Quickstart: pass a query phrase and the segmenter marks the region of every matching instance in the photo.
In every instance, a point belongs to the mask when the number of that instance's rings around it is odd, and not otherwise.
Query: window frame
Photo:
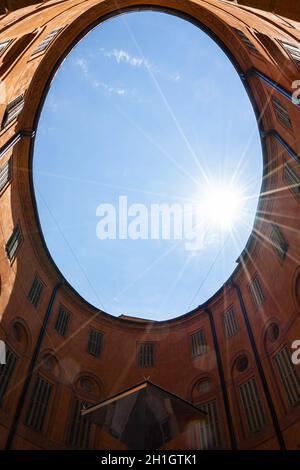
[[[93,404],[81,396],[74,394],[71,401],[69,409],[67,425],[65,440],[67,446],[72,449],[81,449],[86,450],[91,447],[92,429],[92,424],[87,418],[86,422],[88,425],[88,430],[87,447],[84,447],[72,444],[71,439],[72,432],[74,428],[74,422],[80,422],[80,410],[79,413],[79,420],[76,416],[76,408],[77,404],[81,403],[83,405],[89,406]],[[77,437],[79,434],[77,431]],[[82,421],[82,416],[81,419]]]
[[[9,40],[0,41],[0,47],[1,45],[6,43],[6,46],[4,48],[0,49],[0,58],[4,55],[10,46],[11,46],[15,39],[7,39]]]
[[[87,353],[95,358],[100,358],[102,354],[103,347],[103,343],[104,333],[101,331],[93,327],[90,327],[88,336],[87,347]],[[91,352],[90,345],[92,341],[91,342],[91,337],[93,333],[95,333],[100,336],[99,337],[100,341],[99,342],[99,350],[97,353]],[[93,339],[93,343],[95,342]]]
[[[251,38],[242,30],[235,27],[233,29],[236,35],[248,52],[256,56],[257,57],[261,57],[261,53],[260,52],[257,48],[256,46],[251,39],[253,38],[257,41],[256,37],[252,31],[247,29],[247,33],[250,35],[251,33]]]
[[[12,179],[12,160],[10,156],[9,158],[0,165],[0,196],[4,193],[7,188],[11,183]],[[7,177],[4,178],[4,174],[5,176],[7,172]],[[1,182],[2,178],[4,181],[4,183]]]
[[[45,285],[38,273],[35,273],[32,283],[27,295],[27,298],[30,303],[33,307],[37,309],[40,303],[42,296],[43,291],[45,287]],[[30,297],[30,296],[34,287],[34,284],[37,280],[39,283],[38,297],[34,303]],[[36,294],[36,292],[33,293]]]
[[[54,30],[48,32],[48,34],[44,37],[33,51],[30,56],[31,60],[42,55],[46,54],[47,51],[50,47],[55,41],[64,29],[66,25],[57,28],[52,29]],[[47,41],[56,31],[56,34],[47,43]],[[41,48],[42,44],[43,44],[46,43],[46,46],[43,48]]]
[[[21,226],[19,222],[17,222],[12,231],[9,237],[6,242],[5,247],[6,255],[11,265],[17,257],[19,250],[22,245],[24,240]],[[17,242],[17,246],[15,250],[12,255],[11,257],[10,253],[12,251],[8,248],[8,244],[12,242],[13,238],[15,234],[18,234],[13,245]]]
[[[71,318],[71,313],[61,305],[58,310],[57,314],[53,327],[56,332],[62,337],[65,337],[69,327]],[[59,321],[60,314],[62,311],[65,315],[66,313],[66,322],[64,325],[64,329],[63,334],[58,327],[62,324]]]
[[[300,176],[293,168],[288,161],[284,161],[283,168],[283,182],[288,183],[288,187],[289,190],[293,195],[297,201],[298,202],[300,202]],[[292,179],[298,180],[299,189],[297,191],[296,189],[296,185],[290,185],[289,182],[290,183]],[[286,178],[287,174],[289,174],[291,178],[290,177],[290,181],[287,177]]]
[[[143,369],[150,369],[155,367],[156,361],[156,348],[155,341],[149,341],[151,340],[147,341],[141,341],[137,342],[136,351],[136,359],[137,367]],[[151,353],[147,352],[141,350],[142,347],[146,347],[150,345],[152,349]],[[146,362],[145,358],[147,358]],[[149,358],[151,359],[149,362]]]
[[[288,252],[289,246],[281,229],[276,223],[272,223],[271,226],[271,231],[270,238],[272,245],[272,247],[278,258],[281,263],[285,260]],[[278,245],[276,240],[274,239],[277,237],[279,241]]]
[[[292,120],[288,109],[277,96],[272,96],[271,102],[272,104],[273,110],[277,120],[281,125],[282,126],[291,133],[293,133],[294,129]]]
[[[251,297],[256,311],[260,309],[262,307],[266,300],[266,296],[265,296],[260,277],[257,272],[252,278],[248,286],[250,291]],[[256,281],[258,283],[259,289],[259,293],[262,294],[262,300],[258,302],[258,296],[257,298],[256,292],[253,286],[256,285]]]
[[[264,403],[262,399],[261,392],[256,376],[253,374],[246,378],[237,385],[237,392],[241,408],[242,416],[243,421],[245,424],[246,437],[259,435],[260,433],[264,431],[267,425],[267,416]],[[259,404],[260,411],[261,425],[259,428],[251,428],[251,419],[254,421],[253,417],[254,411],[250,420],[248,412],[249,408],[252,411],[254,403]],[[254,384],[256,393],[256,400],[249,402],[247,408],[243,399],[242,390],[246,392],[246,386],[249,386],[249,384]]]
[[[192,358],[192,359],[196,359],[206,354],[207,354],[208,345],[206,336],[206,332],[204,327],[202,327],[195,331],[194,333],[190,334],[190,347]],[[202,335],[201,341],[202,340],[203,340],[202,344],[196,341],[197,337],[201,336]],[[200,352],[197,351],[197,348],[199,348],[200,345]],[[197,342],[197,346],[198,347],[194,347]]]
[[[51,416],[52,406],[55,394],[55,383],[47,377],[39,372],[35,375],[35,379],[30,389],[30,395],[28,398],[26,406],[26,412],[24,418],[24,425],[33,432],[34,432],[42,436],[46,434],[49,422]],[[49,385],[49,393],[46,405],[43,404],[43,406],[47,406],[42,419],[42,423],[40,425],[40,429],[38,429],[31,424],[28,423],[29,417],[29,411],[34,408],[30,408],[33,402],[33,398],[38,384],[38,379]]]
[[[223,313],[222,318],[222,323],[224,335],[226,340],[229,340],[235,336],[236,336],[240,329],[239,323],[237,319],[236,312],[233,306],[232,306],[229,308]],[[235,329],[236,328],[232,334],[227,334],[229,333],[228,328],[228,326],[226,326],[227,319],[230,314],[233,314],[234,321],[235,325]]]
[[[4,114],[2,119],[0,132],[7,130],[7,129],[15,123],[22,112],[23,112],[25,103],[25,92],[23,92],[7,104]],[[15,107],[18,111],[13,113],[12,117],[9,117],[9,114],[12,108],[13,110]]]

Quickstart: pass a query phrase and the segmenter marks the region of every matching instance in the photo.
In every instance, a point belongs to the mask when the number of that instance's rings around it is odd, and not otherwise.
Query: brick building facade
[[[291,363],[292,343],[300,337],[300,131],[300,105],[292,99],[294,81],[300,80],[300,6],[294,0],[193,0],[152,0],[150,6],[173,12],[196,22],[216,40],[232,60],[245,85],[256,112],[262,139],[264,162],[263,185],[254,229],[235,271],[222,288],[204,305],[173,320],[154,322],[125,317],[116,318],[89,305],[63,279],[46,248],[38,221],[31,174],[34,134],[43,101],[56,70],[73,45],[89,30],[103,19],[127,9],[143,7],[144,2],[137,0],[102,1],[98,0],[5,0],[0,7],[0,318],[0,338],[7,343],[7,364],[0,369],[0,448],[27,449],[62,449],[71,448],[122,449],[122,444],[99,429],[82,421],[80,410],[83,402],[92,404],[134,385],[149,375],[153,382],[201,407],[208,413],[209,425],[205,431],[193,432],[189,448],[300,449],[300,366]]]

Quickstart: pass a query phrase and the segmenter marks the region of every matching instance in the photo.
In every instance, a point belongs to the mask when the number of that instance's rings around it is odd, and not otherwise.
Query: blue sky
[[[207,300],[228,278],[236,266],[235,260],[243,249],[251,232],[261,184],[262,164],[261,146],[255,116],[248,97],[236,72],[224,53],[207,35],[193,25],[177,17],[157,12],[135,12],[116,17],[101,24],[78,43],[63,63],[53,81],[44,106],[37,133],[34,156],[34,184],[40,219],[46,243],[55,262],[66,278],[86,300],[114,315],[126,314],[158,320],[170,318],[186,312]],[[97,218],[96,209],[102,202],[117,205],[119,195],[127,195],[129,203],[152,204],[203,200],[206,177],[214,188],[233,184],[242,195],[243,212],[236,220],[232,231],[223,231],[216,227],[207,231],[201,251],[189,252],[179,240],[99,240],[96,235]]]

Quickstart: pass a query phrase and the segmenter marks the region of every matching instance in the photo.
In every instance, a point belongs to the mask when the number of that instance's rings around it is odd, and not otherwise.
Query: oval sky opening
[[[53,260],[68,281],[85,300],[111,314],[136,316],[156,320],[164,320],[183,314],[209,299],[231,275],[252,231],[262,181],[263,161],[261,144],[256,119],[250,100],[234,67],[220,47],[205,33],[189,22],[176,16],[159,12],[145,11],[127,13],[103,22],[81,40],[72,50],[60,67],[51,85],[40,117],[34,150],[33,169],[34,190],[43,234]]]

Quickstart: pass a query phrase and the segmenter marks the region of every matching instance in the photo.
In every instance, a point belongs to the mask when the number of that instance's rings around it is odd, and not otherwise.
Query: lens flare
[[[233,229],[234,225],[238,222],[241,217],[242,208],[243,204],[241,195],[237,188],[222,186],[224,187],[217,186],[208,188],[204,199],[204,209],[207,220],[213,227],[223,231],[229,231]]]

